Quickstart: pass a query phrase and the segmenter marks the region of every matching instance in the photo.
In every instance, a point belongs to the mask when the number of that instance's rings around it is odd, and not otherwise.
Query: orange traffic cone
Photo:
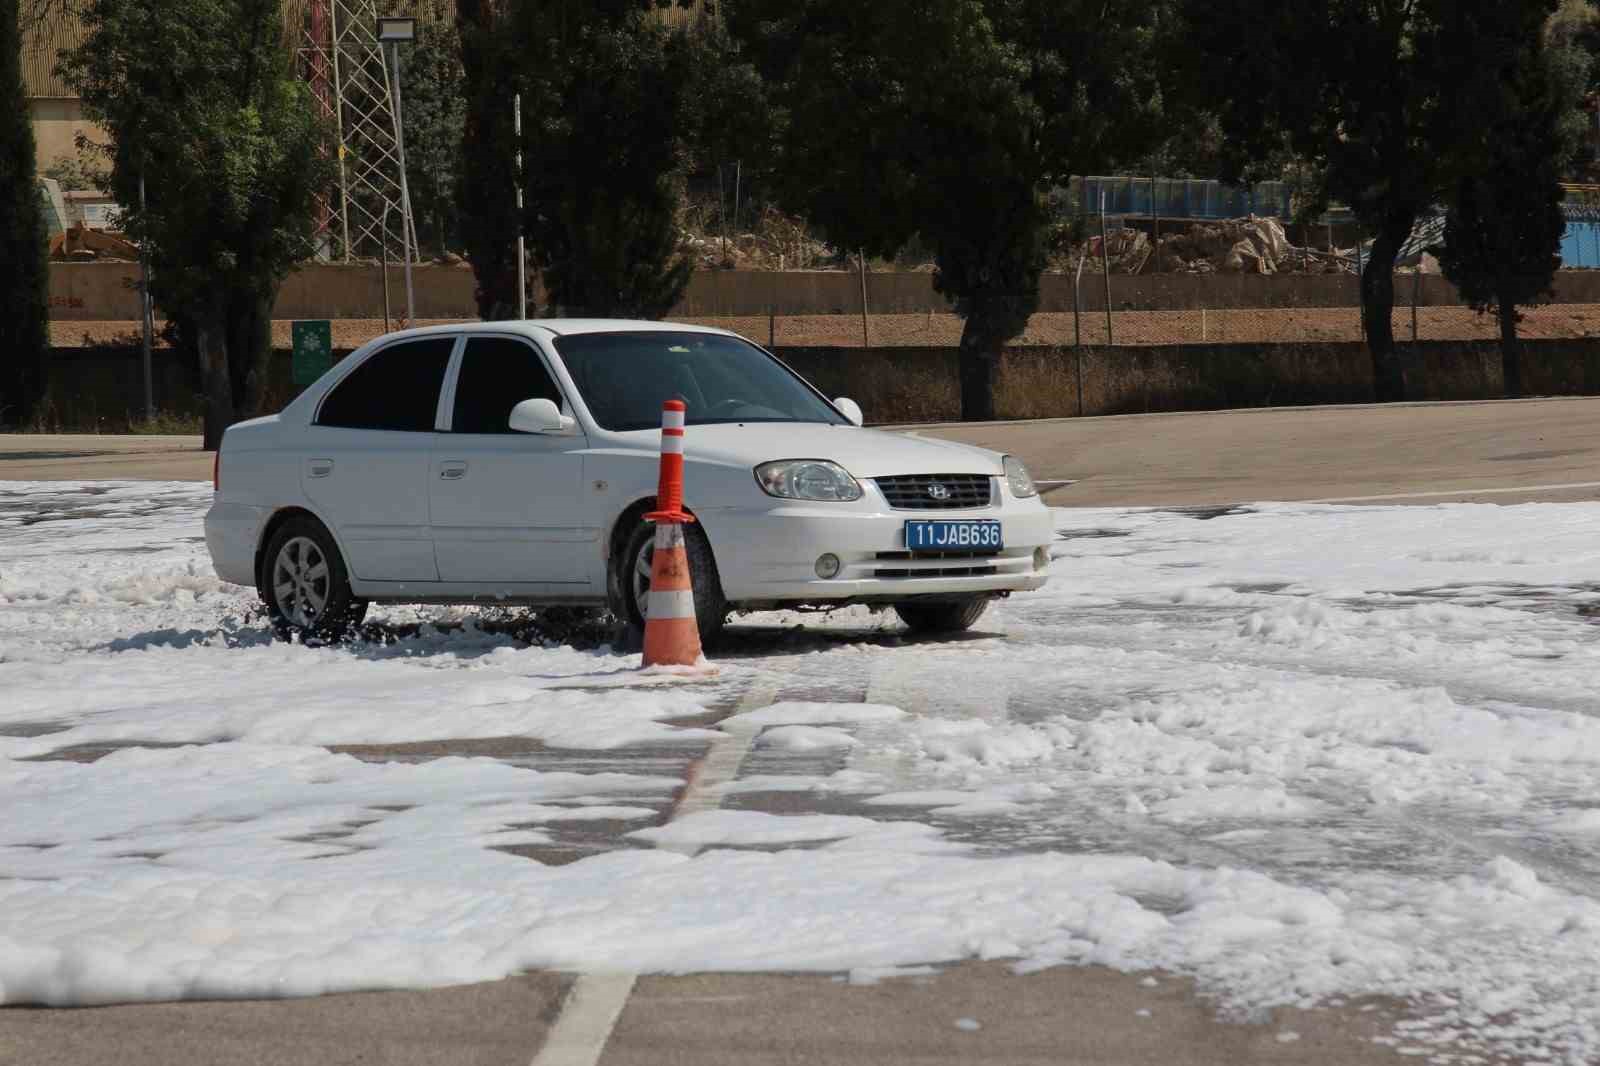
[[[657,504],[657,510],[646,515],[645,519],[657,523],[643,646],[643,666],[693,666],[701,662],[701,650],[690,571],[685,547],[683,525],[695,519],[683,510],[683,445],[686,405],[678,399],[664,402]]]

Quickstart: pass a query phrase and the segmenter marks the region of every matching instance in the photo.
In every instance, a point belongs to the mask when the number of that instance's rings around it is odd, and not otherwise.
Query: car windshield
[[[688,425],[754,422],[801,422],[847,424],[844,418],[781,363],[755,346],[729,335],[651,331],[580,334],[556,338],[555,346],[594,419],[604,430],[623,431],[660,427],[663,400],[681,398],[686,404]]]

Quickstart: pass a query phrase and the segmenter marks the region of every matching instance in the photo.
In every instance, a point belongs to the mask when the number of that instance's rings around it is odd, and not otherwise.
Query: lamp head
[[[407,43],[414,40],[416,19],[412,17],[378,17],[377,22],[377,38],[380,43]]]

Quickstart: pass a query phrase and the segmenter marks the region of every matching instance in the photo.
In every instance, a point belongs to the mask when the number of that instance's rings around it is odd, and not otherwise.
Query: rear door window
[[[443,336],[400,342],[381,349],[340,381],[323,401],[317,420],[318,425],[360,429],[423,432],[434,431],[440,391],[457,338]]]
[[[454,433],[503,434],[514,432],[509,428],[510,411],[520,402],[536,398],[548,399],[560,406],[562,401],[559,390],[535,349],[529,343],[510,337],[483,336],[468,338],[456,386],[451,426]]]

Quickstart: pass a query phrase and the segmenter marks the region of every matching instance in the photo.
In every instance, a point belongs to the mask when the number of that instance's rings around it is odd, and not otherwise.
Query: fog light
[[[1042,546],[1035,549],[1033,556],[1033,564],[1035,570],[1042,570],[1047,569],[1050,561],[1048,549]]]
[[[835,577],[839,574],[842,565],[840,559],[832,553],[826,553],[818,558],[815,565],[815,572],[820,579],[830,579]]]

